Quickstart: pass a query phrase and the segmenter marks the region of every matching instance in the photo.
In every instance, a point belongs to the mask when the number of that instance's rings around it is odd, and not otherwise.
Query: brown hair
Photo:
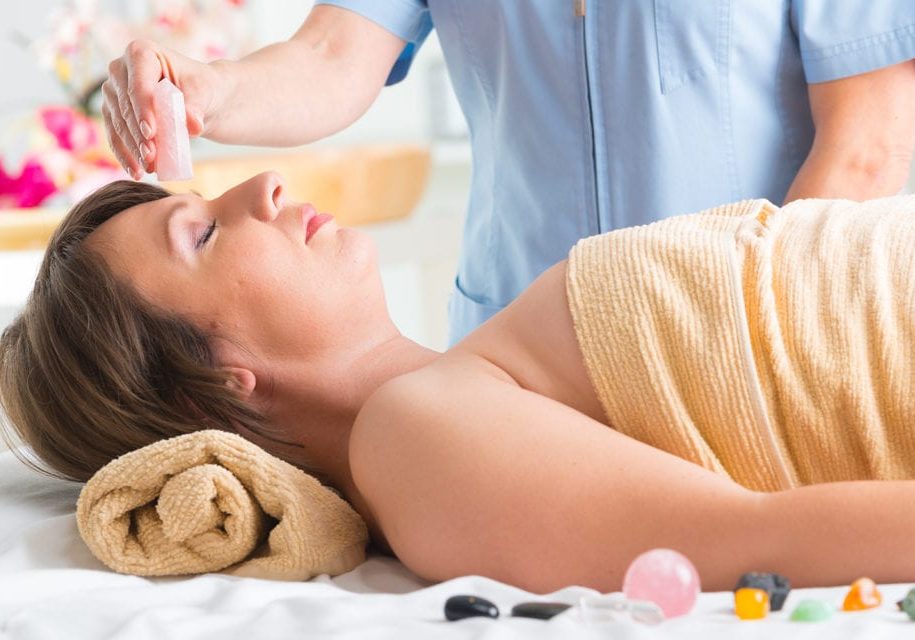
[[[158,186],[120,180],[103,187],[76,205],[53,234],[25,309],[0,337],[0,402],[17,434],[50,469],[43,469],[17,452],[21,460],[41,471],[85,482],[94,472],[118,456],[158,440],[206,428],[263,430],[264,418],[229,388],[227,375],[217,368],[209,337],[186,320],[151,306],[130,286],[117,280],[100,256],[85,246],[84,240],[98,226],[123,210],[172,195]],[[3,429],[3,439],[12,446],[11,434]]]

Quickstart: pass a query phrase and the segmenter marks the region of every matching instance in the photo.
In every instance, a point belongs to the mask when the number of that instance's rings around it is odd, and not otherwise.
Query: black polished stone
[[[570,608],[569,604],[557,602],[538,602],[535,601],[519,603],[512,608],[511,615],[517,617],[523,617],[547,620]]]
[[[498,618],[499,614],[498,608],[491,602],[485,599],[479,597],[467,595],[458,595],[450,597],[446,602],[444,610],[446,618],[450,621],[459,620],[470,617],[485,617]]]

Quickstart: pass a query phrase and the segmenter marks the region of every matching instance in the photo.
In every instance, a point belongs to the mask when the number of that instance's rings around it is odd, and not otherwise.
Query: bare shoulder
[[[431,365],[394,378],[383,385],[372,394],[361,409],[353,429],[353,437],[359,442],[368,438],[378,437],[380,428],[385,430],[383,437],[386,441],[394,432],[389,430],[399,425],[408,430],[427,420],[435,414],[441,414],[455,392],[460,393],[469,388],[502,383],[512,384],[511,378],[473,354],[462,354],[457,357],[447,357]],[[402,436],[407,432],[395,432]]]
[[[450,577],[453,568],[444,566],[438,561],[448,556],[443,551],[465,535],[453,523],[465,521],[463,514],[467,507],[459,497],[461,483],[467,489],[473,482],[459,482],[474,475],[473,466],[481,461],[478,450],[486,446],[491,425],[472,408],[485,396],[497,396],[517,385],[468,356],[448,360],[393,379],[377,390],[362,408],[353,427],[349,448],[351,472],[360,493],[366,501],[392,550],[413,571],[429,579],[441,580]],[[454,566],[455,575],[465,572]]]
[[[690,548],[691,541],[720,533],[741,511],[745,496],[730,480],[623,435],[568,406],[493,375],[469,360],[443,358],[439,363],[388,382],[367,403],[354,426],[350,444],[350,460],[353,477],[393,552],[408,568],[430,580],[444,580],[465,574],[483,575],[542,594],[569,584],[580,584],[604,590],[618,589],[634,547],[680,545],[701,561],[704,550]]]
[[[380,481],[390,481],[399,473],[414,472],[438,450],[449,445],[449,440],[469,433],[455,428],[465,426],[463,416],[467,415],[461,408],[468,396],[496,386],[515,385],[509,377],[489,371],[469,355],[429,366],[393,379],[381,386],[365,403],[355,421],[350,438],[349,453],[353,476],[360,489],[374,507],[382,507],[393,497],[385,493]]]
[[[358,442],[381,435],[387,441],[392,434],[407,435],[407,431],[390,431],[396,428],[407,430],[419,428],[433,417],[444,418],[465,395],[506,387],[518,388],[513,378],[487,360],[472,352],[460,352],[454,350],[430,365],[393,379],[381,386],[366,402],[357,417],[353,432]]]
[[[449,359],[390,381],[371,397],[356,420],[350,442],[350,461],[353,478],[395,555],[411,570],[430,580],[444,580],[467,574],[484,575],[540,591],[553,586],[555,577],[542,572],[530,576],[531,566],[519,560],[545,553],[568,532],[543,526],[549,506],[563,503],[563,511],[573,506],[563,496],[579,489],[569,485],[569,469],[581,465],[581,451],[594,450],[592,439],[608,437],[609,429],[574,410],[490,373],[470,356]],[[558,492],[552,501],[546,494]]]

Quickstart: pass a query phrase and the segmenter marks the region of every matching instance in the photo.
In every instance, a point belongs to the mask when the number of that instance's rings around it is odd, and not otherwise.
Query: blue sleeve
[[[407,42],[402,52],[392,68],[385,85],[392,85],[402,80],[407,74],[416,53],[432,29],[432,23],[426,0],[316,0],[315,5],[323,4],[336,6],[356,12],[381,26]]]
[[[792,25],[798,38],[805,76],[808,83],[823,82],[856,75],[915,58],[915,0],[793,0],[791,12]]]

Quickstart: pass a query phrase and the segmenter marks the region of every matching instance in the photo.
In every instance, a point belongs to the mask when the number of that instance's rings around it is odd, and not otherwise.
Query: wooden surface
[[[177,193],[195,191],[207,198],[215,197],[239,183],[263,171],[275,170],[285,178],[287,189],[286,197],[292,200],[312,203],[319,212],[331,213],[342,226],[352,226],[406,217],[410,214],[423,194],[430,168],[430,153],[426,147],[407,145],[362,145],[345,148],[313,148],[292,153],[230,156],[203,160],[194,164],[194,177],[191,181],[163,183],[166,188]],[[18,250],[43,248],[66,212],[62,209],[0,210],[0,250]]]
[[[67,211],[63,209],[54,209],[40,208],[38,209],[0,209],[0,250],[16,250],[43,249],[51,235]]]

